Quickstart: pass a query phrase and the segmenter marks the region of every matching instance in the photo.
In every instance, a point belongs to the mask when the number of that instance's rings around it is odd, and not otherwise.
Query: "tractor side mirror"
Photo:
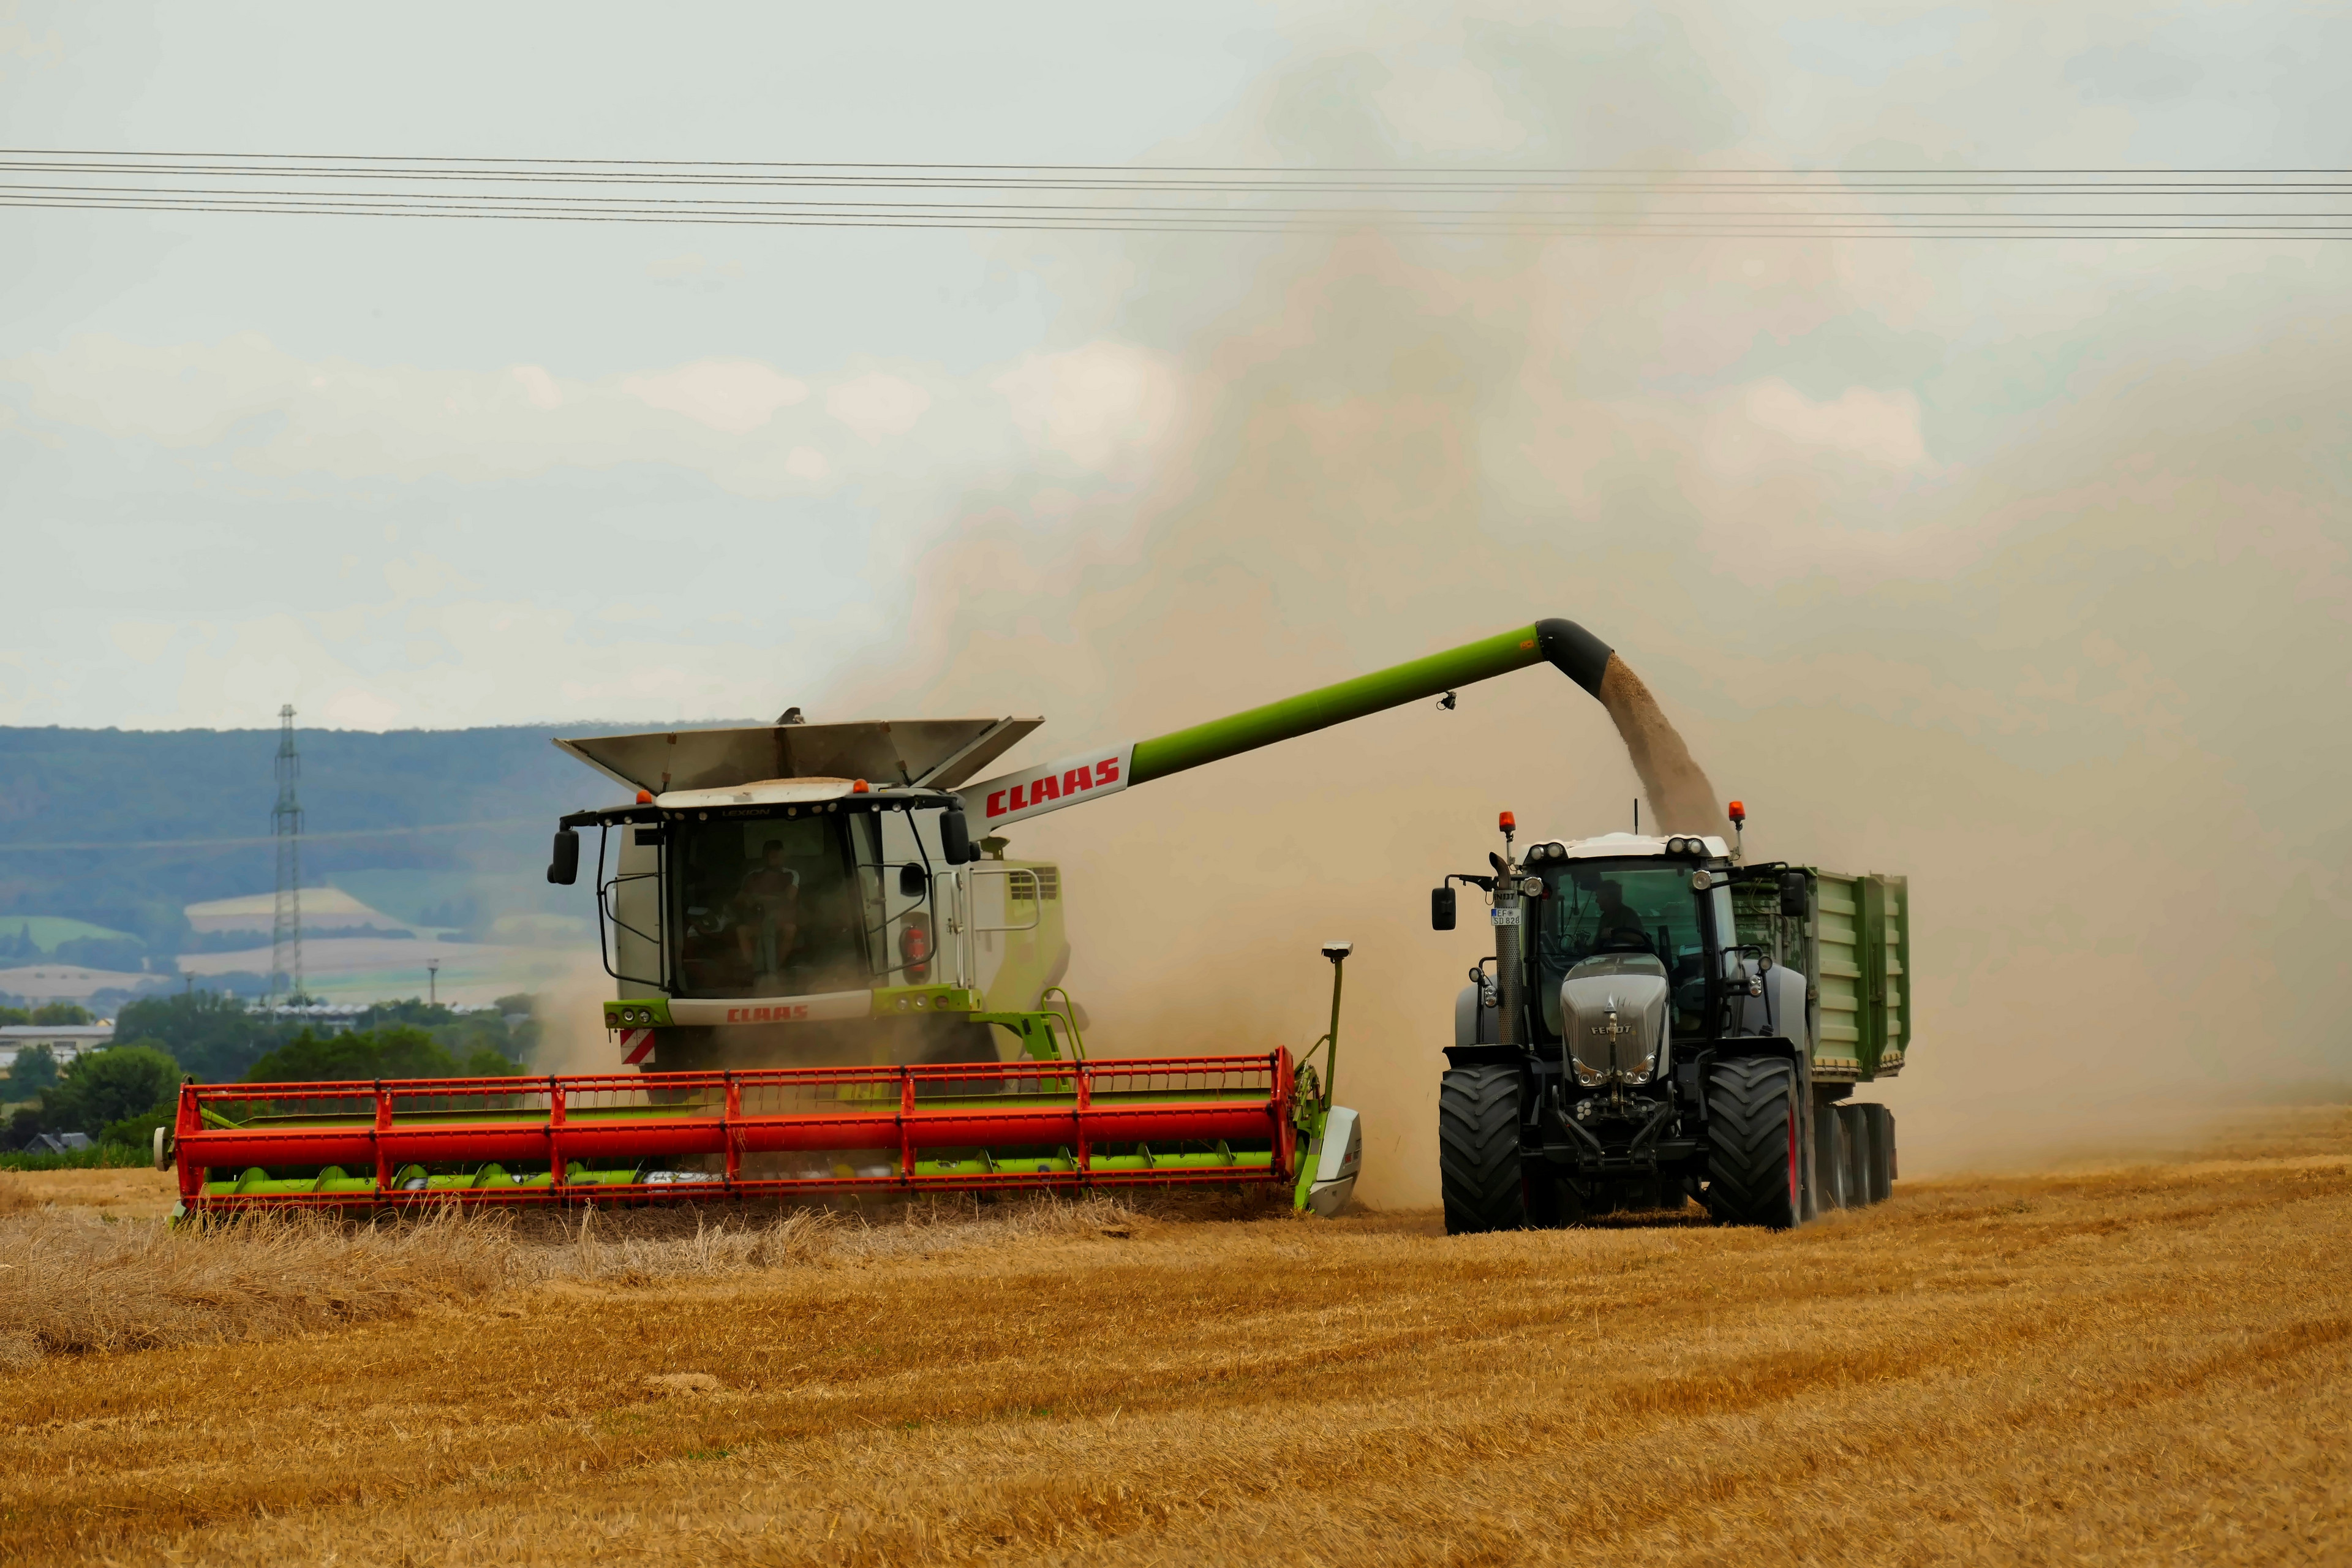
[[[576,883],[580,856],[580,840],[576,830],[567,827],[558,829],[553,837],[551,862],[547,870],[547,880],[551,884],[569,886]]]
[[[940,830],[944,858],[949,865],[967,865],[977,858],[970,836],[966,816],[960,805],[949,808],[942,813]]]
[[[1780,914],[1785,917],[1802,918],[1810,913],[1809,877],[1802,870],[1788,870],[1781,873],[1779,879]]]
[[[1435,931],[1450,931],[1455,929],[1457,921],[1456,890],[1449,885],[1433,889],[1431,896],[1431,928]]]
[[[929,878],[923,867],[918,864],[907,863],[899,868],[898,889],[901,896],[912,899],[924,897],[929,888]]]

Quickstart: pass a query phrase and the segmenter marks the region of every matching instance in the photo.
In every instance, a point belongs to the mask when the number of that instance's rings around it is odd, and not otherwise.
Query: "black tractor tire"
[[[1797,1076],[1791,1064],[1779,1058],[1738,1058],[1711,1065],[1706,1092],[1709,1147],[1707,1207],[1715,1223],[1787,1229],[1797,1225],[1800,1210],[1800,1163]]]
[[[1521,1075],[1517,1068],[1496,1065],[1449,1069],[1442,1077],[1439,1110],[1439,1153],[1445,1227],[1449,1235],[1524,1229],[1531,1223],[1530,1176],[1539,1174],[1549,1183],[1550,1173],[1531,1171],[1521,1152]]]
[[[1870,1128],[1872,1161],[1868,1175],[1870,1202],[1883,1202],[1891,1196],[1895,1169],[1895,1131],[1893,1112],[1882,1104],[1868,1104],[1862,1108]]]

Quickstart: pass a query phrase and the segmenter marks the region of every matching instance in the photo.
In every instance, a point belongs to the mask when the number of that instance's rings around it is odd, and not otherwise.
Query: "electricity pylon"
[[[277,847],[277,874],[273,943],[273,969],[270,980],[273,1006],[283,1001],[298,1001],[303,997],[299,848],[303,816],[297,791],[299,765],[295,740],[293,706],[281,706],[281,738],[275,762],[278,797],[271,816]]]

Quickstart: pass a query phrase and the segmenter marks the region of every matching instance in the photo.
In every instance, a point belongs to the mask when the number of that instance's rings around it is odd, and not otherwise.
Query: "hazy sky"
[[[969,497],[1017,492],[1043,521],[1140,492],[1205,382],[1201,346],[1286,247],[1210,237],[1148,247],[1119,239],[0,211],[0,489],[16,593],[0,640],[0,721],[142,726],[263,724],[286,700],[320,723],[362,727],[759,713],[821,696],[848,667],[936,628],[908,625],[913,565],[970,527]],[[334,7],[10,4],[0,7],[0,124],[11,147],[892,161],[1624,163],[2239,164],[2350,163],[2331,62],[2352,49],[2347,12],[2328,6],[1283,6],[919,8],[415,5],[379,18]],[[1908,483],[1948,484],[2090,394],[2095,371],[2144,350],[2257,343],[2336,315],[2342,268],[2323,247],[1771,247],[1725,258],[1573,364],[1583,395],[1711,413],[1718,443],[1862,455]],[[1843,280],[1833,300],[1789,278],[1794,250]],[[1810,561],[1818,538],[1772,541]]]

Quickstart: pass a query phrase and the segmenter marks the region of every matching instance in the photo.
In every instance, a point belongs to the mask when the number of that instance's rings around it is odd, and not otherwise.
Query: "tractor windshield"
[[[876,819],[869,814],[751,818],[673,823],[667,863],[673,931],[679,935],[673,964],[680,995],[689,997],[771,996],[862,988],[874,984],[869,932],[876,928],[879,893]]]
[[[1546,882],[1546,897],[1533,901],[1535,988],[1546,1035],[1558,1039],[1561,1027],[1560,985],[1574,964],[1597,953],[1647,953],[1663,962],[1672,983],[1676,1030],[1696,1030],[1704,1003],[1706,945],[1702,897],[1693,890],[1687,864],[1653,860],[1570,861],[1537,868]]]

